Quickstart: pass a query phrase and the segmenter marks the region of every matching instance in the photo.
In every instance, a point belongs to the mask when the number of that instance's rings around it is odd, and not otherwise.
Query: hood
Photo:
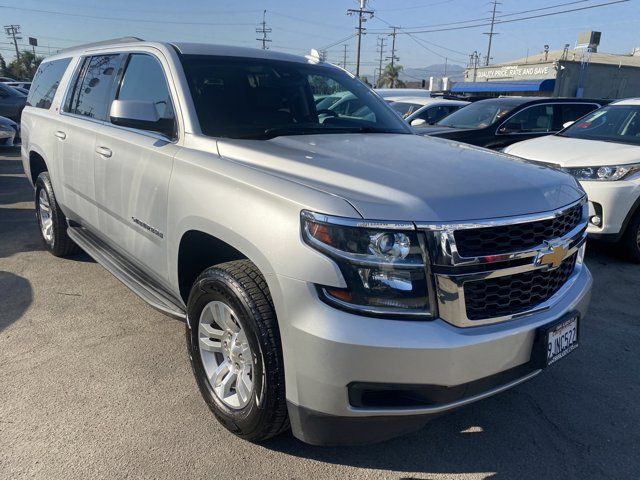
[[[564,167],[573,167],[611,165],[635,163],[640,163],[640,146],[613,142],[572,138],[552,135],[517,143],[505,149],[506,153],[527,159],[555,164]]]
[[[408,221],[464,221],[542,212],[562,207],[582,197],[583,193],[577,182],[570,176],[558,171],[517,160],[502,154],[442,139],[402,134],[326,134],[280,137],[268,140],[219,140],[218,147],[221,156],[262,170],[266,172],[343,198],[354,206],[365,219]]]

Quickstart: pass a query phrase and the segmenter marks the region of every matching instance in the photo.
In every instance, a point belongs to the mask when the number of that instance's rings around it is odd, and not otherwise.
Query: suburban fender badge
[[[534,264],[537,266],[547,266],[551,269],[555,269],[559,267],[567,256],[569,251],[566,245],[554,245],[545,240],[545,249],[539,251],[535,259]]]
[[[160,238],[163,238],[163,233],[151,226],[135,217],[131,217],[133,222],[144,229],[157,236]]]

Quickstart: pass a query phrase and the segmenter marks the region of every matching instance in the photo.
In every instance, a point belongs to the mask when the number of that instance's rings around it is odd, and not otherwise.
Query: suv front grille
[[[458,252],[462,257],[475,257],[496,255],[520,251],[539,246],[546,240],[556,239],[564,236],[580,224],[584,208],[580,204],[574,206],[555,218],[526,223],[513,224],[500,226],[457,230],[454,235]]]
[[[483,280],[465,282],[464,287],[464,294],[468,320],[481,320],[515,314],[526,311],[550,299],[565,283],[574,271],[577,255],[575,254],[565,260],[556,270],[534,270],[522,273]]]

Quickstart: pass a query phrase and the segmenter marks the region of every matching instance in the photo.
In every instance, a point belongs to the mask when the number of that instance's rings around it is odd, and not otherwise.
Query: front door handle
[[[100,146],[96,148],[96,153],[106,158],[110,158],[112,156],[112,152],[109,148]]]
[[[62,131],[59,130],[54,133],[54,134],[56,137],[62,140],[66,139],[66,133]]]

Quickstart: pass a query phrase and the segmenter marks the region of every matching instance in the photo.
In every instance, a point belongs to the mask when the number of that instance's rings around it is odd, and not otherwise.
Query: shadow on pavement
[[[0,271],[0,304],[3,308],[0,308],[0,332],[22,317],[24,313],[32,303],[32,288],[28,280],[13,273],[4,271]]]
[[[25,176],[16,176],[0,175],[0,205],[8,205],[25,202],[34,202],[34,193]],[[7,162],[0,162],[0,165],[4,165]]]

